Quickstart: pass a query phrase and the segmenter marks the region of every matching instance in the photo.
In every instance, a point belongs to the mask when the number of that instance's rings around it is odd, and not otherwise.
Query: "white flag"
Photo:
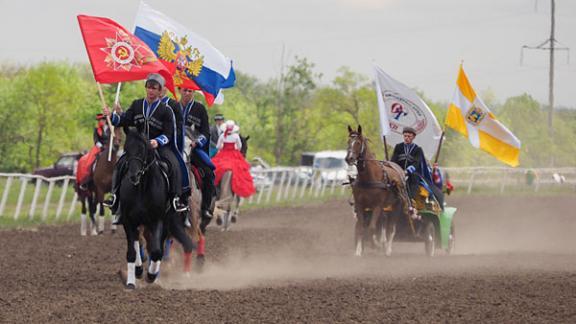
[[[436,118],[430,109],[422,99],[417,95],[415,91],[403,84],[395,80],[378,67],[374,65],[376,77],[375,80],[380,116],[380,120],[382,131],[382,135],[386,137],[387,143],[393,146],[403,141],[402,131],[404,127],[409,127],[414,128],[417,134],[414,142],[422,147],[427,159],[432,159],[436,153],[442,131]]]

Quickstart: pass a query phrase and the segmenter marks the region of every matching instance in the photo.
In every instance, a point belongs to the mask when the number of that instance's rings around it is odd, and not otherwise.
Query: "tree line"
[[[237,82],[234,88],[226,90],[224,104],[208,108],[210,116],[220,113],[240,124],[242,135],[250,135],[248,158],[259,156],[274,165],[298,165],[301,152],[342,149],[346,147],[347,125],[362,125],[364,131],[371,140],[373,149],[381,159],[384,152],[379,134],[378,111],[375,91],[371,79],[346,67],[340,68],[336,77],[328,84],[322,83],[322,75],[315,71],[315,65],[306,58],[295,57],[279,78],[263,80],[237,70]],[[73,64],[62,62],[45,62],[30,66],[0,65],[0,172],[28,172],[38,167],[52,164],[61,153],[87,150],[91,147],[95,115],[102,110],[96,86],[89,65]],[[500,104],[488,90],[480,95],[496,115],[522,142],[520,167],[576,166],[576,109],[556,110],[553,136],[548,136],[546,110],[528,94],[511,97]],[[486,153],[473,148],[466,139],[448,129],[440,158],[441,166],[504,166]],[[122,85],[120,101],[122,107],[127,108],[133,100],[145,96],[143,82],[131,82]],[[442,124],[449,101],[435,102],[419,92]],[[104,85],[105,96],[110,106],[114,100],[116,85]]]

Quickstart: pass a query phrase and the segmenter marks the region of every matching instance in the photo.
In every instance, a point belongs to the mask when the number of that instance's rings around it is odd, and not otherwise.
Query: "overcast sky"
[[[232,59],[237,70],[265,79],[279,75],[283,46],[288,59],[296,55],[308,58],[316,64],[316,70],[324,75],[322,83],[330,84],[340,66],[347,66],[358,72],[372,77],[371,61],[374,61],[393,77],[408,85],[419,89],[434,100],[450,100],[454,90],[458,66],[461,60],[473,85],[479,93],[491,88],[499,101],[526,92],[545,104],[548,100],[548,51],[526,51],[524,57],[524,65],[520,65],[521,45],[538,45],[550,36],[550,0],[210,0],[204,1],[146,0],[149,5],[173,18],[209,41]],[[73,62],[88,62],[76,20],[76,14],[110,17],[131,30],[139,0],[54,0],[48,1],[0,0],[0,62],[23,63],[27,64],[45,60],[67,60]],[[567,63],[566,51],[558,53],[556,60],[556,105],[576,107],[576,0],[556,0],[556,38],[565,46],[571,48],[571,63]]]

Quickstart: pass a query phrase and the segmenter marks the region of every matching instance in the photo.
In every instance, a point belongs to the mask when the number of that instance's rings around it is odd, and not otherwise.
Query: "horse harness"
[[[371,188],[387,190],[395,186],[391,182],[389,177],[384,167],[389,162],[375,159],[365,159],[366,151],[366,146],[365,139],[358,138],[360,136],[355,134],[350,136],[354,139],[353,140],[350,146],[353,146],[357,140],[360,140],[361,146],[360,152],[358,156],[357,161],[353,164],[355,164],[359,172],[363,171],[365,168],[365,161],[374,161],[379,162],[379,164],[382,169],[383,178],[379,181],[359,181],[359,179],[355,179],[349,183],[353,187],[367,189],[373,189]]]

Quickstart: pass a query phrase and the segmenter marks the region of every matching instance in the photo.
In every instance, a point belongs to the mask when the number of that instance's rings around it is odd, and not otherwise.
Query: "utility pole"
[[[523,62],[523,53],[524,49],[528,49],[549,50],[549,89],[548,112],[548,132],[550,137],[553,138],[553,120],[554,98],[554,59],[555,51],[560,51],[560,50],[568,52],[568,63],[569,61],[569,47],[561,47],[555,46],[560,44],[555,37],[555,0],[551,0],[551,25],[550,38],[546,40],[540,44],[536,46],[530,46],[526,45],[522,46],[521,57],[521,65]],[[537,1],[536,3],[536,9],[537,7]]]
[[[549,135],[552,139],[553,135],[553,120],[554,98],[554,46],[556,41],[554,36],[555,32],[555,0],[551,0],[551,29],[549,41],[550,56],[549,59],[550,60],[549,67],[549,102],[548,121]]]

